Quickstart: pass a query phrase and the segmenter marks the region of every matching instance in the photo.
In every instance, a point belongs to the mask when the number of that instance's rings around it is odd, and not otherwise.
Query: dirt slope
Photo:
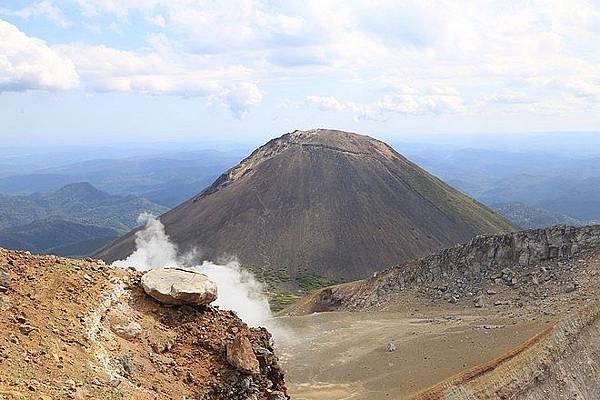
[[[317,129],[308,131],[296,131],[272,140],[255,151],[238,165],[225,173],[203,192],[161,217],[167,233],[182,251],[193,248],[201,250],[203,258],[214,259],[233,254],[246,266],[254,270],[270,271],[282,280],[307,278],[316,275],[336,279],[353,279],[362,278],[377,270],[469,239],[475,235],[505,232],[516,229],[508,221],[419,168],[384,143],[366,136],[334,130]],[[134,235],[133,231],[95,255],[110,262],[128,256],[134,249]]]
[[[94,260],[83,261],[49,256],[32,256],[27,253],[0,249],[0,382],[0,399],[247,399],[285,399],[285,384],[267,331],[248,327],[233,313],[212,308],[166,307],[148,297],[139,287],[139,273],[131,270],[114,269]],[[225,347],[237,334],[248,337],[260,363],[260,373],[254,377],[242,374],[226,362]],[[272,397],[279,392],[284,397]]]
[[[443,381],[429,389],[410,398],[414,400],[453,400],[508,399],[531,400],[554,399],[571,399],[594,400],[600,398],[600,304],[596,304],[585,309],[572,314],[553,327],[540,332],[518,347],[497,358]]]

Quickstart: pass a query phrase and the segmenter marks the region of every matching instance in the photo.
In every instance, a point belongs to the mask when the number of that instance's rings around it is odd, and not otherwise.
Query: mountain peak
[[[282,150],[292,146],[302,146],[306,147],[315,146],[321,146],[324,148],[358,154],[372,155],[377,154],[390,158],[393,157],[395,152],[386,144],[369,136],[335,129],[317,128],[308,130],[297,130],[283,135],[270,141],[266,144],[258,149],[255,153],[261,153],[261,150],[266,151],[275,149]]]
[[[59,189],[53,193],[52,192],[52,197],[62,197],[71,199],[92,200],[96,200],[106,198],[111,196],[109,194],[98,189],[94,186],[88,182],[79,182],[68,184]]]
[[[453,189],[403,157],[386,144],[367,136],[329,129],[290,132],[268,142],[221,176],[198,196],[163,215],[161,219],[170,237],[183,250],[200,247],[209,260],[228,255],[236,255],[243,265],[252,269],[285,271],[285,275],[298,282],[316,276],[338,279],[362,278],[377,270],[469,239],[476,235],[512,231],[515,227],[501,217],[465,195]],[[124,258],[134,250],[134,235],[129,234],[97,254],[109,261]]]
[[[409,162],[385,143],[368,136],[355,133],[332,129],[317,128],[309,130],[296,130],[273,139],[258,148],[236,166],[222,174],[215,182],[197,196],[195,200],[212,193],[232,183],[238,179],[253,173],[262,163],[287,152],[297,153],[308,152],[344,153],[349,156],[358,157],[364,156],[382,160],[391,161],[401,159],[405,162]]]

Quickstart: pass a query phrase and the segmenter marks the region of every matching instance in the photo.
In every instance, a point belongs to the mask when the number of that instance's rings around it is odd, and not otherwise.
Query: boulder
[[[270,393],[268,397],[268,400],[286,400],[289,398],[282,392],[278,391],[274,391]]]
[[[259,363],[254,352],[251,344],[248,338],[243,335],[237,335],[233,341],[226,346],[227,362],[242,373],[255,375],[260,373]]]
[[[142,276],[141,285],[146,293],[160,302],[164,304],[177,305],[183,305],[185,304],[197,306],[207,305],[217,299],[217,286],[213,281],[209,280],[207,276],[198,272],[176,268],[160,268],[149,271]]]

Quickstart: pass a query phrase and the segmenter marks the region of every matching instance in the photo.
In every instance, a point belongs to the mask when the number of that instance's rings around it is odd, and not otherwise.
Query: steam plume
[[[112,265],[120,267],[132,267],[141,271],[145,271],[160,267],[183,267],[195,269],[205,274],[217,284],[219,295],[214,304],[221,308],[235,311],[242,320],[250,325],[266,325],[272,317],[262,284],[255,279],[252,274],[242,269],[237,261],[233,261],[220,265],[205,260],[199,265],[195,265],[190,261],[197,258],[193,252],[178,256],[176,245],[170,241],[161,222],[150,214],[145,213],[140,215],[138,220],[141,224],[145,224],[144,228],[136,233],[136,249],[130,256],[123,260],[115,261]]]

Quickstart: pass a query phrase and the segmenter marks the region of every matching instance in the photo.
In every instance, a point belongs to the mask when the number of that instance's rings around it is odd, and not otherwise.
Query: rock
[[[258,360],[255,355],[250,342],[246,336],[242,335],[237,335],[233,341],[226,346],[227,360],[231,365],[243,373],[256,375],[260,372]]]
[[[207,305],[217,299],[217,288],[215,283],[209,279],[206,275],[193,271],[174,268],[158,268],[150,271],[144,274],[141,279],[141,285],[146,293],[163,304],[180,305],[188,304],[198,306]]]
[[[394,343],[393,342],[389,342],[386,347],[386,351],[389,352],[395,352],[397,349]]]
[[[514,280],[513,273],[511,269],[509,268],[504,268],[502,271],[502,278],[507,285],[512,285]]]
[[[130,340],[138,337],[141,333],[143,329],[139,323],[133,321],[129,323],[116,324],[111,327],[113,332],[119,336],[125,339]]]
[[[124,355],[117,357],[113,360],[118,370],[120,375],[124,377],[130,377],[134,370],[134,366],[131,358],[127,355]]]
[[[497,294],[497,291],[492,289],[487,289],[486,292],[488,295],[493,295]]]
[[[19,330],[22,334],[27,335],[28,335],[36,329],[33,326],[26,324],[19,326]]]
[[[0,270],[0,292],[6,292],[10,287],[11,282],[10,277],[5,271]]]
[[[571,282],[572,283],[567,283],[565,286],[565,291],[566,293],[570,293],[576,290],[577,288],[576,284]]]
[[[474,300],[474,303],[475,307],[480,308],[484,306],[484,300],[482,295],[478,295]]]
[[[268,395],[268,400],[287,400],[288,398],[283,392],[277,391],[274,391]]]
[[[172,348],[174,344],[174,339],[164,339],[160,340],[153,340],[150,345],[152,349],[155,353],[159,354],[170,351]]]

